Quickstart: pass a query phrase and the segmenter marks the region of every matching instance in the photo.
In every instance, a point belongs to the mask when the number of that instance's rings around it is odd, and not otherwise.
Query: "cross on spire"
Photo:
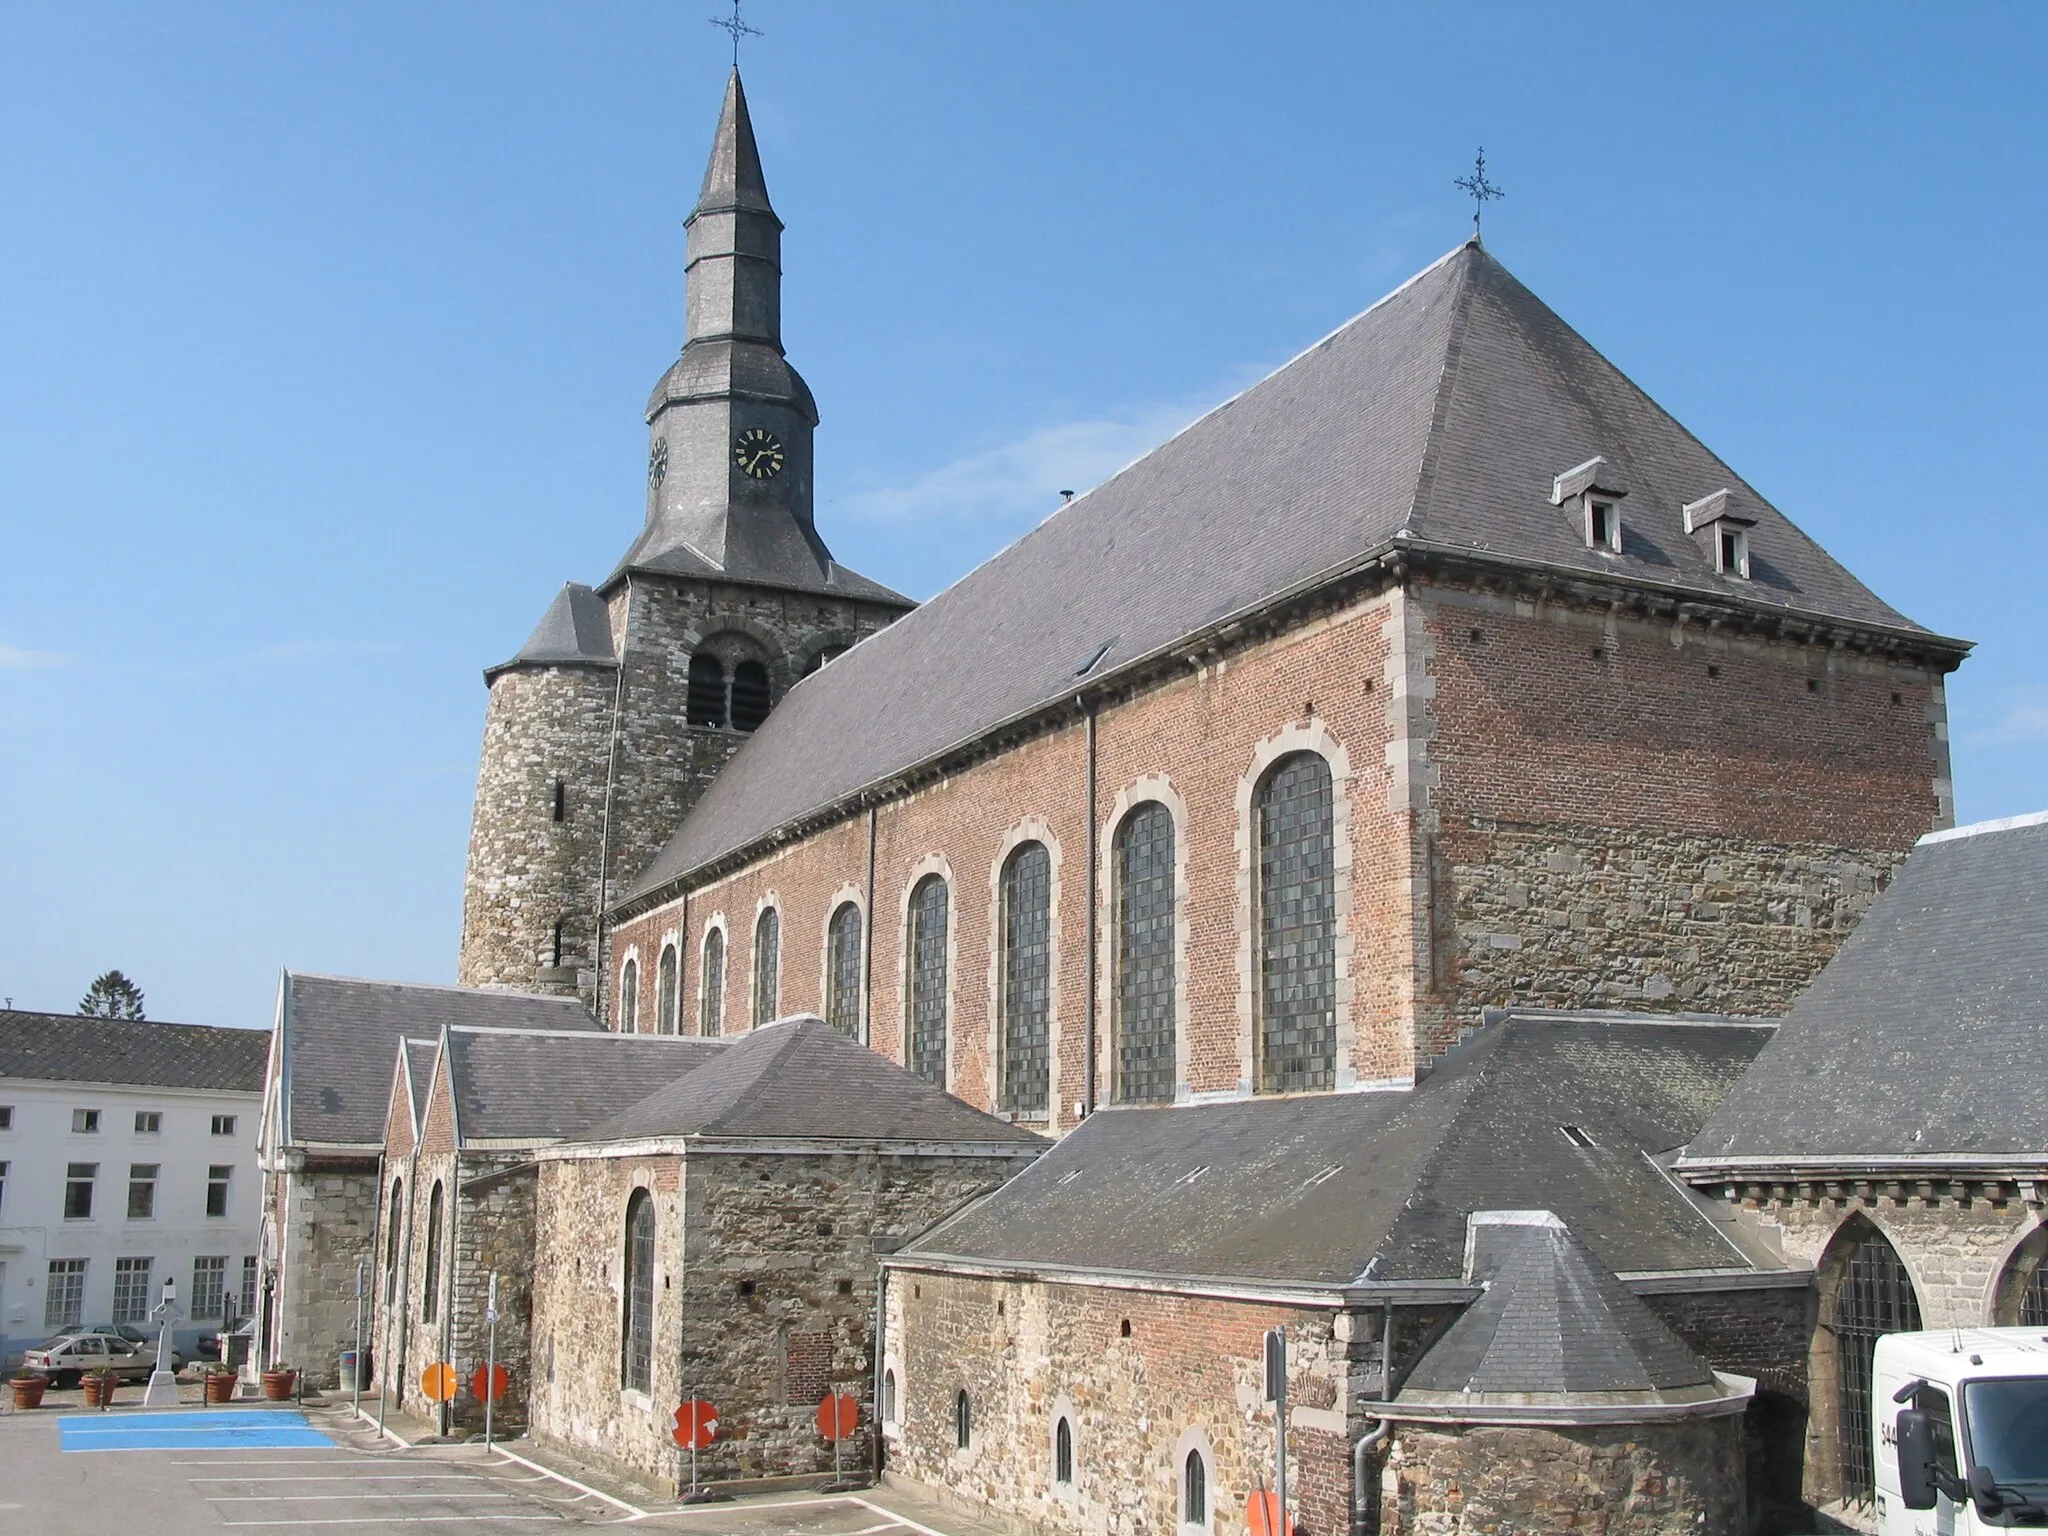
[[[1505,191],[1487,181],[1483,146],[1477,152],[1473,175],[1456,179],[1454,185],[1468,194],[1474,200],[1474,240],[1479,242],[1481,231],[1481,217],[1485,203],[1503,197]]]
[[[730,18],[713,17],[709,19],[710,24],[728,32],[732,37],[733,59],[733,69],[738,69],[740,44],[743,37],[764,35],[761,31],[745,23],[740,14],[742,0],[732,0],[732,14]]]

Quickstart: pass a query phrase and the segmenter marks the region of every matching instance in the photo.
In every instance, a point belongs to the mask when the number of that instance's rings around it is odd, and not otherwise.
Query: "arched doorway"
[[[1821,1479],[1824,1493],[1866,1505],[1874,1499],[1871,1395],[1875,1342],[1880,1335],[1920,1329],[1921,1314],[1911,1278],[1892,1244],[1870,1219],[1858,1214],[1841,1227],[1820,1266],[1821,1331],[1816,1341],[1815,1400],[1830,1404],[1834,1421],[1832,1477]]]

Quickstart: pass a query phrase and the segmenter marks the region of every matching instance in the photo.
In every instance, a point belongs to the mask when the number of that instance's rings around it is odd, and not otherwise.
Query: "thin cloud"
[[[57,653],[39,651],[0,644],[0,669],[13,670],[25,670],[56,665],[68,659]]]
[[[1057,508],[1059,490],[1089,490],[1188,425],[1215,402],[1179,402],[1137,407],[1126,412],[1050,424],[984,450],[964,455],[931,469],[904,484],[857,493],[842,502],[842,509],[857,520],[882,524],[968,523],[1031,527]]]
[[[1986,728],[1966,733],[1962,739],[1966,744],[1976,746],[2001,746],[2048,742],[2048,704],[2027,702],[2013,705],[1998,722]]]
[[[397,642],[380,640],[314,640],[287,641],[258,649],[234,659],[246,663],[287,662],[297,660],[395,652],[402,648]]]

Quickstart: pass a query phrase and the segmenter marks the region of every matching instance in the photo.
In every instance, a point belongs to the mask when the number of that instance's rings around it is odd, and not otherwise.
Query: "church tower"
[[[459,976],[462,984],[577,994],[603,1008],[626,961],[650,968],[657,958],[604,954],[601,911],[653,855],[745,737],[798,679],[911,608],[910,600],[836,563],[813,522],[813,434],[820,418],[808,387],[783,354],[780,323],[781,223],[770,202],[738,71],[730,77],[699,200],[687,221],[686,341],[646,405],[649,447],[644,527],[618,565],[598,586],[565,585],[519,653],[485,673],[489,699],[468,859]],[[636,1028],[675,1028],[675,1019],[637,1019]]]

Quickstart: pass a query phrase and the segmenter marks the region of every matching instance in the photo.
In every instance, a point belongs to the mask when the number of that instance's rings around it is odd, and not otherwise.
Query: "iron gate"
[[[2029,1327],[2048,1326],[2048,1260],[2044,1260],[2034,1271],[2021,1294],[2018,1318],[2019,1325]]]
[[[1868,1504],[1874,1499],[1871,1397],[1875,1341],[1882,1334],[1918,1330],[1921,1326],[1920,1312],[1910,1278],[1889,1241],[1873,1230],[1851,1251],[1830,1326],[1836,1345],[1839,1454],[1844,1498]]]

